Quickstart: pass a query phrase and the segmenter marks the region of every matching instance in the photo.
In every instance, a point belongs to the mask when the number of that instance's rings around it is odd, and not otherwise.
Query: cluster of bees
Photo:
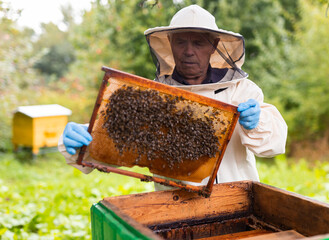
[[[171,95],[164,94],[152,89],[144,89],[128,86],[123,86],[115,91],[110,97],[105,110],[101,113],[104,119],[103,128],[105,128],[109,136],[113,141],[120,154],[126,151],[131,151],[139,154],[135,161],[136,165],[144,154],[148,160],[163,159],[167,162],[169,167],[173,167],[175,163],[187,160],[196,160],[203,156],[214,157],[218,151],[219,141],[214,129],[212,120],[206,117],[200,118],[195,117],[193,111],[186,103],[184,107],[177,108],[177,103],[183,101],[189,101],[181,97],[175,97]]]

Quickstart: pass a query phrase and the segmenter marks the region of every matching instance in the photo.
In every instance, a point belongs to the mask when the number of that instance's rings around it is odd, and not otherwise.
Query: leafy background
[[[193,0],[174,1],[136,0],[94,1],[91,9],[83,14],[81,23],[77,24],[72,17],[72,7],[68,5],[62,7],[63,20],[66,30],[61,30],[53,23],[42,24],[42,32],[39,36],[31,29],[17,27],[17,21],[21,14],[13,10],[10,5],[0,0],[0,239],[90,239],[90,206],[105,197],[138,192],[153,191],[152,184],[142,183],[137,180],[116,175],[96,172],[86,175],[66,165],[62,156],[58,152],[41,154],[31,162],[28,150],[14,153],[11,142],[13,113],[18,106],[56,103],[71,109],[70,121],[85,123],[89,120],[102,77],[101,66],[108,66],[148,78],[153,80],[155,70],[143,32],[150,27],[167,25],[175,12],[185,6],[196,3],[210,11],[216,18],[218,27],[241,33],[246,39],[246,61],[243,68],[256,83],[263,89],[266,102],[272,103],[279,109],[289,126],[288,141],[285,154],[272,159],[258,159],[257,166],[263,182],[329,203],[329,168],[328,164],[329,150],[329,97],[328,93],[329,61],[328,1],[324,0],[305,0],[301,1],[275,0]]]

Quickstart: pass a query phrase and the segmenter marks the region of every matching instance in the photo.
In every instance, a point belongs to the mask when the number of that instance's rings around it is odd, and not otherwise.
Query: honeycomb
[[[119,166],[131,167],[135,166],[146,167],[153,173],[170,178],[195,182],[200,182],[205,178],[211,175],[215,166],[221,159],[233,130],[237,119],[236,107],[173,87],[135,76],[131,78],[118,75],[108,77],[108,84],[102,94],[101,102],[92,131],[93,140],[89,147],[89,152],[92,158],[103,163]]]

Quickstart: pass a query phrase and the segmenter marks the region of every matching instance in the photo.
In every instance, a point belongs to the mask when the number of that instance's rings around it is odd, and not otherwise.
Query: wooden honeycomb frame
[[[153,181],[163,185],[182,188],[188,191],[196,192],[206,197],[210,196],[215,178],[226,148],[234,129],[239,116],[236,106],[231,105],[187,91],[150,80],[110,68],[104,67],[102,69],[105,73],[103,79],[94,108],[89,125],[88,131],[92,134],[93,140],[89,147],[89,153],[98,163],[85,161],[84,157],[87,147],[82,147],[77,162],[80,165],[94,168],[106,172],[112,172],[141,179],[143,181]],[[108,107],[109,97],[116,90],[124,86],[131,86],[136,88],[149,89],[155,90],[161,94],[179,97],[190,106],[194,106],[194,110],[203,109],[201,112],[195,113],[202,117],[209,109],[216,113],[214,119],[214,126],[220,143],[219,150],[214,157],[206,157],[202,163],[198,160],[193,162],[187,160],[174,166],[176,171],[169,169],[164,161],[160,159],[152,161],[147,160],[145,156],[142,156],[141,160],[137,165],[135,161],[137,156],[135,152],[129,151],[121,153],[116,149],[112,139],[106,135],[106,130],[101,127],[104,121],[101,113]],[[112,165],[131,167],[135,165],[143,167],[147,167],[155,174],[178,180],[170,180],[161,177],[146,175],[114,167]],[[201,186],[195,186],[181,182],[204,178],[204,176],[210,176],[207,185]],[[187,171],[192,164],[196,166],[191,174],[191,169]],[[164,168],[159,168],[160,164]]]

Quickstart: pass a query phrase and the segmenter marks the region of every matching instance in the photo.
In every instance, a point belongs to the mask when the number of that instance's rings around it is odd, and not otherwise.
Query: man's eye
[[[196,44],[194,45],[200,46],[204,46],[205,44],[205,42],[198,41],[194,43]]]
[[[175,42],[178,44],[184,44],[185,42],[186,41],[179,40]]]

